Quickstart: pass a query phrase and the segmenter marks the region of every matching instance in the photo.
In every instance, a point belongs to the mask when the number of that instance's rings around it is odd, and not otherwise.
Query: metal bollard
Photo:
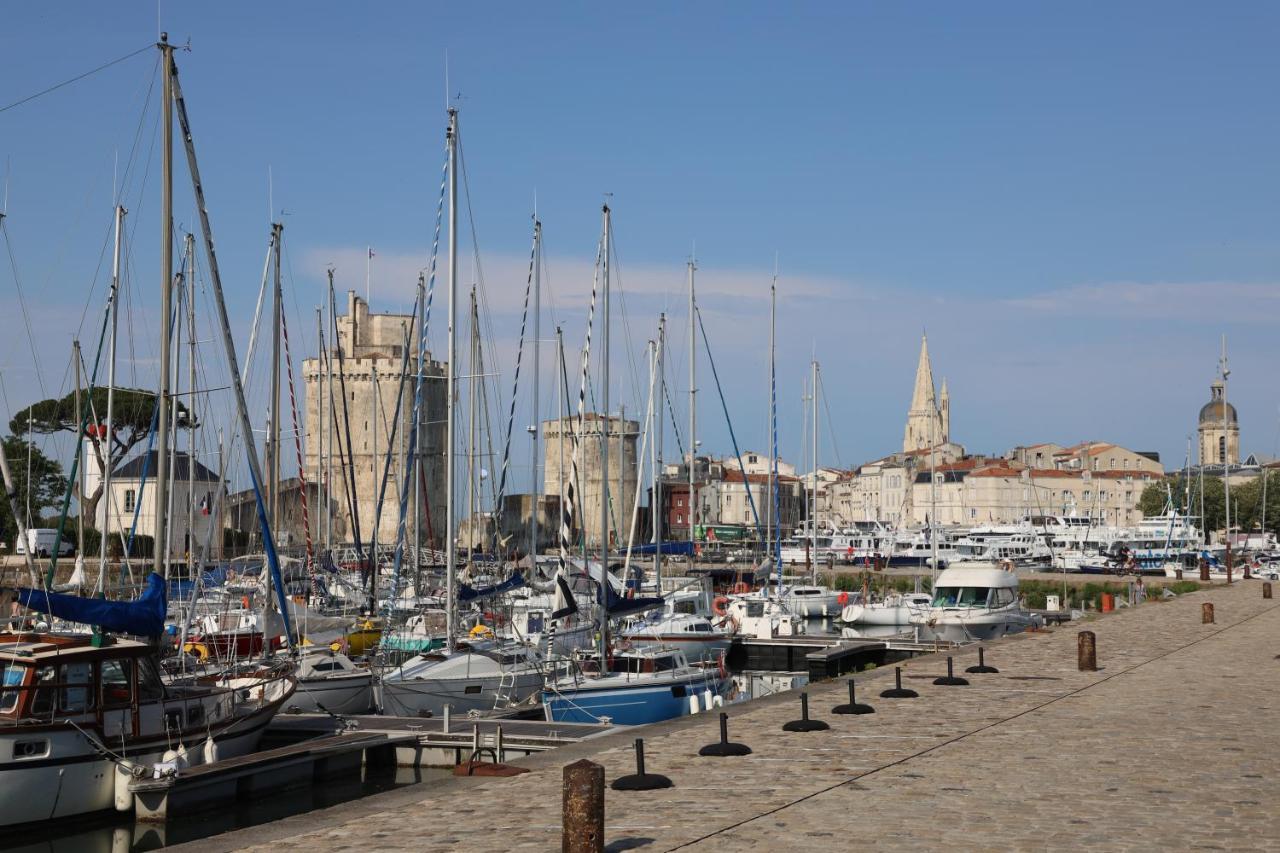
[[[1262,589],[1262,597],[1265,599],[1272,599],[1272,583],[1268,581],[1264,583]]]
[[[1226,568],[1226,581],[1228,585],[1233,584],[1233,568],[1229,563]]]
[[[603,853],[604,847],[605,800],[604,789],[604,767],[584,759],[567,765],[563,769],[562,800],[562,853]]]
[[[1097,671],[1096,652],[1096,635],[1091,631],[1081,631],[1078,635],[1078,670],[1083,671]]]
[[[1210,602],[1206,602],[1202,604],[1202,624],[1211,624],[1215,622],[1214,613],[1214,605]]]
[[[1183,580],[1184,574],[1182,569],[1176,569],[1176,579],[1180,581]]]
[[[1207,562],[1202,561],[1200,565],[1200,582],[1208,582],[1210,579],[1210,570]]]

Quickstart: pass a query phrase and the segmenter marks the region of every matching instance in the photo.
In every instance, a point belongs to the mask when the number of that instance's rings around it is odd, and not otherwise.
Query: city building
[[[1226,386],[1224,380],[1218,379],[1211,384],[1211,398],[1200,410],[1198,419],[1199,465],[1233,466],[1240,464],[1240,449],[1239,426],[1236,408],[1226,400]]]
[[[225,487],[218,475],[197,461],[192,462],[187,453],[179,451],[172,457],[169,507],[165,509],[168,524],[169,554],[171,558],[183,558],[193,543],[197,551],[207,543],[209,557],[222,558],[223,541],[216,513],[220,497],[225,498]],[[154,538],[156,530],[156,489],[157,451],[153,450],[121,463],[112,473],[109,493],[104,493],[97,506],[96,529],[105,531],[111,537],[108,541],[109,554],[115,549],[121,535],[128,536],[131,531]],[[87,441],[85,459],[93,461],[86,465],[86,494],[97,489],[101,476],[96,464],[97,456]],[[110,503],[109,523],[104,528]]]

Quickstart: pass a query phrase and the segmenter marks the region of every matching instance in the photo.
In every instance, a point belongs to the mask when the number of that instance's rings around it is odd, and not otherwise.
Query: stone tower
[[[1226,399],[1226,384],[1221,378],[1211,383],[1211,400],[1201,408],[1198,421],[1199,457],[1200,465],[1239,465],[1239,428],[1236,410]]]
[[[328,365],[319,357],[303,360],[302,373],[305,389],[306,427],[304,463],[308,483],[321,482],[331,466],[334,477],[328,495],[335,543],[354,543],[354,530],[342,473],[354,470],[355,496],[363,545],[371,542],[377,501],[400,387],[405,341],[412,315],[370,313],[366,301],[349,291],[347,313],[337,318],[337,346],[342,349],[343,363],[340,371],[337,351],[330,352]],[[421,537],[424,547],[444,548],[445,525],[444,452],[445,445],[446,365],[431,358],[428,352],[423,391],[419,453],[422,460],[423,480]],[[399,497],[406,470],[408,431],[411,427],[417,369],[416,346],[411,343],[390,472],[378,528],[379,551],[392,548],[397,534]],[[407,544],[412,540],[412,483],[406,525]],[[320,528],[319,510],[312,508],[313,537]],[[318,457],[323,429],[325,460]],[[375,381],[378,407],[375,447]],[[350,446],[345,430],[349,420]]]
[[[949,442],[949,395],[944,384],[942,403],[940,408],[936,397],[926,335],[922,340],[913,393],[904,431],[903,452],[917,451]]]
[[[613,548],[625,543],[630,530],[632,509],[637,487],[637,440],[640,430],[639,422],[612,416],[607,421],[610,460],[609,464],[610,542]],[[603,490],[601,463],[606,419],[596,413],[589,412],[584,415],[578,457],[578,470],[581,489],[575,510],[576,529],[583,532],[589,547],[599,547]],[[578,427],[577,417],[543,421],[544,469],[544,490],[547,495],[564,496],[572,464],[572,438]]]

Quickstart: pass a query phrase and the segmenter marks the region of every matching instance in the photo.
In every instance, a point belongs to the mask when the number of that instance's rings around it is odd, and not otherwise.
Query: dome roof
[[[1223,409],[1226,409],[1226,419],[1229,425],[1238,425],[1236,408],[1231,404],[1222,400],[1213,400],[1202,407],[1199,414],[1199,424],[1211,426],[1221,426],[1224,419]]]

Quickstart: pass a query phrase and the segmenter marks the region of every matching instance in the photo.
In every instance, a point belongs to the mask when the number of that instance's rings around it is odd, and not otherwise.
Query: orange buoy
[[[841,591],[837,598],[838,603],[842,608],[848,604],[849,600],[849,596],[847,591]]]
[[[713,601],[712,607],[714,613],[718,616],[726,616],[728,612],[727,607],[731,600],[725,596],[718,596]]]
[[[1114,595],[1109,593],[1102,593],[1101,608],[1102,612],[1112,612],[1115,608],[1115,602]]]

